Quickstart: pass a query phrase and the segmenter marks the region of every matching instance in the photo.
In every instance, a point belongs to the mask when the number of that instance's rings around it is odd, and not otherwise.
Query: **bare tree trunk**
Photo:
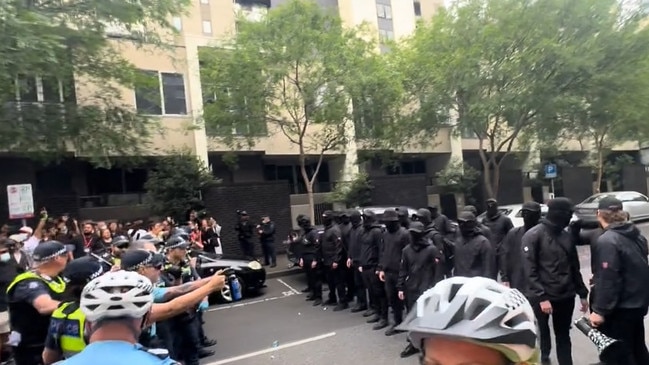
[[[306,158],[302,153],[299,158],[300,164],[300,169],[303,180],[307,191],[307,195],[309,204],[309,216],[312,224],[315,224],[314,213],[315,215],[315,208],[313,190],[313,183],[309,177],[306,168]]]
[[[603,177],[604,163],[604,156],[603,149],[602,145],[598,143],[596,147],[598,149],[597,154],[598,154],[597,159],[597,165],[596,186],[595,193],[600,193],[601,191],[601,185]]]
[[[493,169],[492,174],[492,184],[491,186],[492,190],[492,194],[491,198],[496,199],[499,191],[500,179],[500,165],[497,161],[492,161],[492,165]]]

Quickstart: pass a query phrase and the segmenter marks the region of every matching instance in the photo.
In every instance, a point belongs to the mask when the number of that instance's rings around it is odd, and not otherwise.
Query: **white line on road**
[[[227,364],[238,361],[262,355],[285,349],[294,347],[317,341],[332,337],[336,335],[336,332],[331,332],[325,334],[288,343],[275,347],[257,351],[213,362],[205,364],[203,365],[218,365]]]
[[[296,294],[300,294],[302,293],[290,285],[285,282],[284,280],[280,279],[276,279],[277,281],[285,286]]]
[[[243,307],[254,304],[264,303],[280,299],[285,299],[291,296],[296,295],[293,291],[283,292],[283,295],[256,300],[239,303],[229,305],[225,306],[219,306],[215,308],[208,309],[207,311],[210,312],[218,311],[228,309]]]

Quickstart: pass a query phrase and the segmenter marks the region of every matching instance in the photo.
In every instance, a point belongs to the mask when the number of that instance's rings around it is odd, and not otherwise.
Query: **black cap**
[[[129,238],[123,235],[117,235],[119,236],[115,236],[112,240],[112,245],[118,248],[126,248],[129,246],[130,242]]]
[[[185,249],[190,247],[190,243],[183,237],[181,236],[171,236],[165,243],[165,247],[169,249],[174,249],[178,248]]]
[[[342,217],[350,217],[350,212],[348,210],[344,210],[342,211],[341,211],[339,216]]]
[[[89,281],[98,277],[104,273],[103,266],[98,261],[93,258],[88,256],[89,257],[82,257],[74,260],[68,263],[62,275],[67,284],[74,285],[86,285]]]
[[[527,202],[522,205],[522,210],[525,210],[533,212],[540,212],[541,208],[540,204],[536,202],[530,201],[531,202]]]
[[[458,216],[458,221],[461,222],[468,222],[475,221],[476,219],[475,215],[471,212],[467,211],[462,211]]]
[[[372,219],[376,219],[376,213],[370,210],[364,210],[362,214],[363,217],[365,218]]]
[[[382,219],[382,221],[387,222],[392,222],[399,221],[399,216],[396,210],[392,209],[386,209],[383,214]]]
[[[407,207],[399,207],[395,209],[400,217],[409,216],[409,211]]]
[[[477,211],[478,212],[476,207],[472,205],[467,205],[461,210],[464,211],[465,211],[473,213],[475,215],[477,215]]]
[[[33,252],[32,257],[35,262],[43,262],[51,260],[63,255],[67,254],[71,250],[67,246],[60,242],[56,241],[48,241],[41,243],[35,248]]]
[[[421,209],[418,209],[415,215],[415,216],[420,218],[423,217],[431,218],[431,214],[429,210],[424,208],[419,208]]]
[[[156,237],[150,233],[143,234],[145,235],[140,236],[139,240],[140,240],[148,241],[154,244],[157,244],[162,242],[162,240],[157,237]]]
[[[563,197],[558,198],[552,199],[547,202],[548,210],[551,211],[572,211],[573,209],[573,205],[570,199]]]
[[[425,231],[425,227],[424,224],[418,221],[414,221],[416,222],[412,222],[409,226],[408,231],[414,233],[422,233]]]
[[[613,196],[607,196],[605,197],[599,201],[598,205],[598,209],[601,210],[617,211],[622,210],[624,209],[623,204],[621,201]]]
[[[489,205],[496,205],[498,204],[497,200],[493,198],[490,198],[486,200],[486,204]]]
[[[141,267],[150,266],[154,266],[157,264],[155,254],[151,252],[143,250],[132,250],[124,253],[121,257],[121,269],[128,271],[135,271]]]
[[[334,216],[334,212],[330,210],[327,210],[322,213],[323,218],[324,217],[329,218],[333,218]]]

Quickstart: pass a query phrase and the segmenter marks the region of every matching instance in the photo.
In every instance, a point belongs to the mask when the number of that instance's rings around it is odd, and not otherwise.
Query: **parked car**
[[[591,196],[582,202],[576,205],[575,210],[577,215],[584,225],[594,226],[598,225],[596,215],[599,201],[605,197],[612,196],[622,201],[624,209],[630,216],[630,220],[635,222],[643,220],[649,219],[649,198],[643,194],[633,191],[620,191],[618,192],[610,192],[595,194]]]
[[[520,227],[524,225],[524,221],[522,215],[522,204],[514,204],[512,205],[507,205],[499,206],[499,210],[503,215],[508,216],[511,220],[514,227]],[[543,218],[547,215],[548,209],[547,205],[541,203],[541,217]],[[486,212],[484,212],[477,217],[478,221],[482,222],[486,216]],[[571,222],[575,221],[579,219],[577,215],[573,214]]]
[[[233,268],[242,289],[242,296],[253,294],[265,286],[266,276],[266,272],[263,266],[256,260],[252,260],[244,257],[232,255],[219,255],[207,253],[201,253],[197,258],[197,263],[196,268],[200,277],[207,277],[222,269]],[[210,297],[210,301],[214,301],[233,302],[232,294],[229,285],[226,285],[221,291],[214,294]]]
[[[369,206],[367,207],[356,207],[357,210],[362,213],[365,211],[370,211],[376,214],[377,220],[380,221],[382,217],[384,212],[389,209],[394,209],[396,210],[402,207],[398,206]],[[416,213],[417,211],[418,210],[410,207],[406,207],[408,210],[408,215],[412,218]]]

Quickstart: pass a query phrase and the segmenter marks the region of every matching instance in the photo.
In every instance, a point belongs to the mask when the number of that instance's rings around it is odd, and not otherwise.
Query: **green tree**
[[[170,20],[172,16],[181,14],[188,0],[120,0],[110,1],[94,0],[60,1],[6,0],[0,2],[0,53],[2,57],[0,64],[0,124],[0,148],[5,151],[41,156],[48,159],[55,158],[72,149],[78,155],[91,158],[94,162],[107,163],[109,155],[140,155],[147,150],[147,141],[154,119],[140,115],[123,102],[120,88],[146,84],[127,60],[121,56],[120,45],[127,43],[140,47],[158,47],[165,43],[165,37],[173,32]]]
[[[565,49],[566,43],[562,36],[564,14],[571,5],[563,1],[507,0],[466,0],[458,2],[435,16],[430,24],[421,24],[408,44],[405,52],[409,66],[418,77],[413,77],[413,90],[418,90],[422,123],[442,119],[451,112],[456,116],[455,133],[471,133],[479,140],[478,152],[482,162],[485,187],[488,197],[496,197],[500,186],[500,168],[503,160],[509,156],[516,146],[523,147],[538,136],[538,123],[553,114],[562,93],[573,81],[565,78],[564,68],[571,69]]]
[[[355,179],[349,182],[339,182],[329,198],[329,201],[333,203],[343,203],[347,207],[361,207],[370,205],[372,200],[371,194],[374,187],[368,175],[364,173],[360,173],[355,178]]]
[[[339,17],[312,1],[293,0],[270,10],[262,22],[240,21],[236,35],[220,49],[203,49],[200,54],[202,83],[210,101],[204,109],[205,127],[234,149],[250,147],[268,134],[280,134],[296,149],[301,175],[307,190],[312,219],[314,206],[313,187],[326,154],[344,150],[353,135],[354,110],[367,110],[371,109],[362,105],[367,101],[381,100],[381,104],[373,104],[376,119],[392,120],[386,116],[397,109],[395,100],[401,97],[398,81],[388,80],[391,73],[381,58],[374,55],[376,48],[373,43],[365,40],[361,29],[344,27]],[[389,81],[387,85],[377,85],[376,78]],[[309,171],[308,166],[315,162],[315,171]],[[379,92],[378,86],[384,87],[384,92]]]
[[[149,172],[144,188],[147,192],[146,202],[152,213],[163,217],[170,216],[177,221],[182,221],[189,210],[202,206],[202,190],[211,186],[218,182],[197,156],[188,152],[180,151],[170,155],[159,158],[154,169]]]

